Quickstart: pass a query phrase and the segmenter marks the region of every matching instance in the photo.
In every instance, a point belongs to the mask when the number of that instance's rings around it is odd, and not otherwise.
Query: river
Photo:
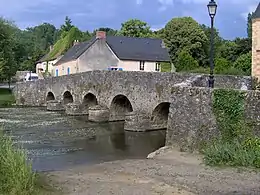
[[[63,170],[76,165],[102,163],[102,162],[125,159],[140,159],[145,158],[150,153],[163,146],[165,142],[165,131],[154,131],[141,133],[124,131],[122,122],[110,123],[94,123],[86,121],[85,117],[77,117],[67,116],[61,112],[50,112],[43,108],[36,107],[32,108],[27,108],[17,107],[15,108],[0,108],[0,124],[6,133],[10,135],[14,141],[16,145],[22,146],[27,151],[28,157],[32,162],[34,170],[41,171],[50,171]]]

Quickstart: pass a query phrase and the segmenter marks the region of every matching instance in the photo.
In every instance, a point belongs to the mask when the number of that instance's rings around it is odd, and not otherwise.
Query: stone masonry
[[[93,121],[114,121],[125,120],[125,127],[127,130],[138,131],[166,128],[170,104],[175,105],[177,101],[181,103],[177,106],[181,106],[185,100],[185,96],[176,95],[175,99],[172,97],[175,92],[175,88],[192,87],[206,87],[208,75],[170,73],[113,71],[92,71],[66,76],[54,77],[36,81],[28,82],[23,82],[17,83],[14,92],[16,99],[16,104],[20,105],[35,106],[47,106],[47,110],[65,110],[67,114],[74,115],[86,114]],[[230,88],[247,90],[251,88],[251,77],[215,76],[215,83],[217,88]],[[187,107],[187,110],[192,109]]]
[[[257,78],[260,79],[260,18],[256,18],[252,20],[252,76]]]

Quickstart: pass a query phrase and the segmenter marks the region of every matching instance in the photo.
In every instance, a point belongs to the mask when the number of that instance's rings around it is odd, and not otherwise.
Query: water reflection
[[[143,133],[125,132],[123,128],[124,123],[104,123],[100,124],[88,122],[84,117],[70,117],[66,116],[61,113],[49,112],[42,108],[2,108],[0,111],[0,123],[4,128],[6,132],[12,136],[16,144],[22,144],[25,149],[27,149],[28,155],[33,162],[33,168],[40,171],[55,170],[60,170],[78,164],[90,164],[108,161],[133,158],[145,158],[151,152],[163,146],[165,142],[165,131],[158,131]]]

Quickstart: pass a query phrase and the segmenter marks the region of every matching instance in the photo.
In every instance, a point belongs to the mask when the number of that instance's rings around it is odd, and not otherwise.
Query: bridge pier
[[[143,132],[149,130],[151,128],[150,117],[148,114],[144,113],[137,112],[133,111],[134,112],[127,113],[125,116],[125,120],[124,129],[127,131]]]
[[[65,109],[62,103],[62,102],[55,100],[49,100],[51,101],[47,101],[46,106],[47,106],[47,110],[50,111],[64,111]]]
[[[109,117],[110,113],[108,108],[107,107],[103,107],[99,105],[91,107],[89,107],[88,114],[89,112],[88,120],[94,122],[107,122],[109,121]]]
[[[66,104],[65,107],[65,113],[68,115],[75,116],[88,115],[88,108],[85,106],[80,104],[72,103],[68,103],[70,104]]]

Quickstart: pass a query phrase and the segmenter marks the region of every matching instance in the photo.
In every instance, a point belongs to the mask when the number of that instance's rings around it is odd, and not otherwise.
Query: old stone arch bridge
[[[35,106],[47,106],[47,110],[65,110],[67,114],[74,115],[88,115],[89,120],[96,121],[114,121],[125,120],[125,130],[141,131],[166,128],[170,112],[172,118],[175,113],[176,116],[183,111],[180,105],[180,101],[189,101],[186,97],[191,91],[178,90],[183,88],[202,88],[207,86],[207,75],[147,72],[104,71],[91,71],[67,76],[53,77],[36,81],[16,83],[15,90],[16,104],[20,105]],[[243,77],[217,76],[215,82],[217,87],[227,87],[239,89],[244,88],[250,88],[250,79]],[[173,110],[179,106],[179,111]],[[169,111],[170,106],[173,109]]]

